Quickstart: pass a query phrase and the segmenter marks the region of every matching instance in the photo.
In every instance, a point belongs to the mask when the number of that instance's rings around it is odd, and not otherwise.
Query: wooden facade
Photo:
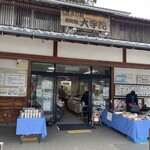
[[[43,6],[43,4],[39,3],[38,4],[38,5],[34,3],[29,3],[21,1],[1,0],[0,3],[0,24],[2,25],[26,28],[39,30],[52,31],[60,33],[65,32],[65,28],[60,25],[60,12],[62,8],[57,6],[48,4]],[[148,20],[143,21],[138,18],[131,17],[125,16],[112,16],[111,14],[92,11],[82,10],[82,11],[90,14],[103,15],[110,17],[110,25],[111,23],[109,38],[113,39],[129,41],[146,43],[150,42],[149,35],[150,37],[150,21]],[[79,28],[76,34],[81,35],[98,36],[98,33],[93,31],[81,30]],[[70,6],[70,9],[75,11],[79,11],[78,8],[71,8]],[[63,10],[68,10],[68,8],[64,6],[63,6]],[[103,33],[102,36],[103,38]]]
[[[44,55],[30,54],[26,52],[22,53],[18,50],[18,52],[15,52],[4,50],[0,47],[0,59],[24,59],[29,61],[27,87],[27,95],[24,97],[0,97],[0,122],[4,122],[4,114],[7,114],[8,120],[9,122],[14,123],[19,113],[22,108],[28,106],[29,101],[30,97],[30,87],[31,63],[34,61],[41,62],[45,62],[67,64],[72,64],[83,65],[102,66],[111,67],[111,94],[110,98],[113,99],[114,97],[114,67],[118,67],[141,68],[150,69],[150,64],[146,63],[144,64],[136,62],[137,63],[132,63],[127,61],[127,47],[118,47],[122,50],[121,61],[96,60],[75,58],[58,56],[59,54],[59,46],[58,46],[62,39],[49,38],[45,37],[40,39],[49,40],[53,43],[52,55]],[[23,29],[36,30],[58,33],[65,33],[67,28],[61,25],[60,18],[61,14],[61,10],[66,10],[81,11],[78,7],[70,6],[68,9],[68,6],[48,3],[44,3],[35,1],[13,0],[0,0],[0,25],[3,27],[11,27]],[[88,9],[83,9],[82,11],[88,14],[97,15],[102,15],[110,18],[110,32],[108,36],[104,38],[104,32],[100,32],[91,30],[84,30],[78,29],[75,34],[77,35],[93,37],[110,39],[124,41],[146,43],[150,43],[150,20],[143,20],[125,15],[117,15],[106,12],[102,12]],[[11,37],[12,35],[16,38],[23,37],[30,39],[31,35],[29,36],[15,32],[12,33],[0,31],[2,35],[6,35]],[[68,40],[64,42],[72,42],[72,44],[78,44],[72,40]],[[77,42],[84,44],[83,40]]]

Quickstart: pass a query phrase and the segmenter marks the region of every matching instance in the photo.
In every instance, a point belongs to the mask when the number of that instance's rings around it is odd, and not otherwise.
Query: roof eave
[[[86,43],[98,45],[104,45],[114,47],[121,47],[133,49],[144,50],[150,51],[150,44],[146,43],[131,42],[127,41],[114,40],[107,38],[92,37],[84,36],[74,35],[63,33],[49,32],[47,31],[35,30],[23,28],[14,27],[10,26],[0,26],[0,31],[2,35],[5,34],[9,34],[19,36],[25,36],[33,38],[50,39],[70,41],[82,43]]]

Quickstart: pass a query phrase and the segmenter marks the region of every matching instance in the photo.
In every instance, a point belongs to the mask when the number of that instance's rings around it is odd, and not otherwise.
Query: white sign
[[[9,88],[8,91],[8,96],[18,96],[18,88]]]
[[[0,96],[18,96],[18,88],[0,88]]]
[[[26,79],[26,75],[24,74],[6,74],[5,77],[5,86],[25,86]]]
[[[18,96],[26,96],[26,87],[18,87]]]
[[[103,96],[109,96],[109,87],[103,87]]]
[[[115,74],[114,81],[114,83],[134,83],[134,78],[132,74],[127,74],[124,73],[120,74]]]
[[[0,86],[3,86],[4,84],[4,73],[0,73]]]
[[[8,94],[8,89],[6,88],[0,88],[0,96],[7,96]]]
[[[52,81],[51,81],[46,80],[42,81],[42,89],[52,89],[53,83]]]
[[[126,96],[126,94],[130,93],[132,90],[136,92],[135,93],[139,96],[150,96],[150,85],[129,85],[125,84],[127,85],[123,84],[122,85],[120,84],[115,84],[115,96]]]
[[[137,78],[137,84],[150,84],[150,75],[138,75]]]
[[[42,90],[40,89],[36,89],[36,96],[38,97],[42,97]]]
[[[51,111],[51,101],[49,100],[44,100],[43,103],[43,110],[46,111]]]
[[[108,112],[107,113],[107,120],[112,121],[112,113]]]

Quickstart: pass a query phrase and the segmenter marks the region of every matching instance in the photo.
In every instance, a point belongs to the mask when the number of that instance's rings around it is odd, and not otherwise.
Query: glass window
[[[89,66],[85,66],[71,65],[63,65],[59,64],[57,65],[56,66],[56,72],[71,73],[87,74],[90,74],[90,67]]]
[[[33,62],[32,65],[32,71],[46,72],[54,72],[54,64],[47,63]]]
[[[95,74],[100,75],[110,75],[110,68],[108,67],[92,67],[92,74],[94,74],[97,75]]]

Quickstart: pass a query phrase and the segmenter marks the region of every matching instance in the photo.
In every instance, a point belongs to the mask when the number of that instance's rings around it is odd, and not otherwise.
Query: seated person
[[[137,105],[138,105],[138,101],[137,94],[135,94],[135,91],[131,91],[131,93],[127,94],[126,97],[126,101],[127,111],[131,111],[132,107],[132,106]]]

